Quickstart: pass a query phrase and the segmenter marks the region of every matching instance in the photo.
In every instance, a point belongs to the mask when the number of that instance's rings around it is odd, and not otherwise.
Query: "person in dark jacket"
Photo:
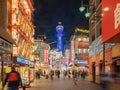
[[[22,82],[21,77],[19,73],[19,72],[16,71],[14,67],[10,68],[12,69],[11,72],[6,75],[5,82],[3,85],[5,86],[8,81],[8,90],[19,90],[19,85],[23,86],[22,85]]]

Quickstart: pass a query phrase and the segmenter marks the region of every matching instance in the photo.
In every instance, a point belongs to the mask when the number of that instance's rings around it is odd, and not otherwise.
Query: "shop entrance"
[[[92,70],[93,76],[92,74],[93,80],[94,83],[96,79],[96,73],[95,62],[93,62],[92,65]]]
[[[116,73],[120,73],[120,60],[116,60],[114,64],[115,67],[114,68]]]

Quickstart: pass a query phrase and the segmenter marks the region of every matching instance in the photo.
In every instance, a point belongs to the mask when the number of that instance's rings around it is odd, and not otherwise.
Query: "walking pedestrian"
[[[67,75],[67,71],[65,69],[63,72],[64,77],[63,75],[64,81]]]
[[[3,85],[4,87],[8,81],[8,90],[19,90],[19,86],[20,84],[22,87],[22,82],[19,72],[16,71],[14,67],[12,67],[11,70],[11,72],[6,75],[5,82]]]
[[[44,76],[46,76],[46,71],[44,71]]]
[[[40,74],[41,74],[39,69],[37,75],[38,73],[38,79],[40,79]]]
[[[38,71],[35,72],[36,79],[38,79]]]
[[[71,76],[71,73],[69,69],[68,73],[68,77],[70,80]]]
[[[50,72],[50,77],[52,81],[53,79],[53,77],[54,73],[52,69]]]
[[[77,85],[77,70],[73,70],[72,74],[73,72],[73,79],[74,85]]]
[[[86,72],[83,70],[81,74],[82,75],[82,79],[85,80],[86,76]]]
[[[60,78],[60,70],[58,70],[57,73],[57,77]]]

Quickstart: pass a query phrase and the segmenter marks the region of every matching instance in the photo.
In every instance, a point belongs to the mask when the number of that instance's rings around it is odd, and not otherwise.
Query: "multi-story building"
[[[98,61],[99,59],[99,63],[101,59],[102,61],[102,57],[99,56],[102,56],[102,53],[99,52],[102,52],[101,36],[101,0],[90,0],[89,5],[89,10],[91,14],[91,15],[89,19],[89,28],[90,32],[89,37],[90,46],[89,47],[89,63],[90,69],[89,67],[90,71],[90,74],[89,72],[90,76],[90,80],[96,81],[94,80],[96,80],[96,76],[99,75],[98,70],[98,66],[97,68],[96,64]],[[99,69],[100,73],[102,71],[99,67],[100,71]],[[98,55],[96,54],[99,53]],[[100,65],[101,67],[101,62]]]
[[[36,61],[35,66],[35,70],[40,70],[42,74],[43,73],[44,73],[45,70],[47,72],[50,71],[51,67],[50,69],[50,63],[49,65],[50,62],[48,56],[48,54],[50,49],[50,45],[42,40],[40,39],[35,39],[34,42],[34,53],[35,63]]]
[[[0,0],[0,90],[2,87],[2,81],[5,81],[2,79],[4,79],[6,68],[11,65],[12,58],[13,48],[13,44],[15,44],[14,40],[12,38],[8,33],[7,31],[8,27],[7,18],[8,18],[7,11],[8,11],[7,6],[7,0]]]
[[[22,77],[23,83],[26,83],[26,86],[29,86],[30,85],[30,81],[34,80],[33,79],[33,62],[31,61],[35,60],[33,58],[33,44],[34,36],[33,38],[34,34],[34,27],[32,23],[32,12],[34,9],[32,5],[32,1],[30,0],[9,0],[7,1],[8,17],[8,30],[7,30],[8,32],[14,40],[16,44],[16,45],[13,46],[13,57],[12,64],[16,66],[16,69],[20,72]]]
[[[103,72],[112,73],[110,72],[115,73],[120,73],[120,64],[119,60],[120,54],[119,55],[120,45],[118,44],[117,44],[111,40],[112,44],[111,42],[110,44],[110,38],[109,41],[107,44],[105,41],[103,43],[103,34],[107,37],[112,38],[110,37],[109,36],[109,32],[108,28],[106,28],[107,32],[106,35],[104,34],[105,32],[103,31],[104,27],[110,27],[112,26],[108,26],[106,22],[108,20],[106,20],[104,23],[104,18],[103,18],[105,13],[101,12],[105,10],[102,6],[103,3],[101,2],[102,0],[90,0],[89,4],[89,8],[91,15],[89,19],[89,25],[90,35],[89,33],[90,40],[89,53],[90,51],[89,56],[89,63],[90,69],[89,67],[90,73],[89,72],[90,76],[90,80],[95,82],[100,83],[100,73]],[[108,15],[105,16],[110,18],[107,18],[109,19],[114,18]],[[105,1],[105,6],[106,5],[108,4],[106,2],[110,2],[104,0]],[[110,6],[112,8],[114,7],[110,5],[107,6]],[[110,21],[110,23],[115,23],[111,21]],[[114,6],[116,7],[115,4]],[[114,40],[115,42],[115,37]],[[106,25],[104,24],[106,23]]]
[[[79,66],[78,70],[88,69],[88,65],[89,51],[89,39],[88,35],[89,31],[87,30],[76,28],[75,33],[71,38],[71,41],[70,48],[71,46],[70,51],[70,59],[72,63],[73,61],[73,63],[78,65],[76,66]]]

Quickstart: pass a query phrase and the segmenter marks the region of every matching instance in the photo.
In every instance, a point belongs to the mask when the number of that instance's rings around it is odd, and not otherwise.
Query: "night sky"
[[[83,29],[88,29],[89,25],[88,24],[88,18],[85,18],[84,13],[81,13],[79,10],[79,8],[81,4],[81,0],[33,0],[35,11],[34,9],[33,16],[33,23],[35,27],[35,38],[39,37],[37,36],[39,35],[43,35],[45,33],[47,37],[45,41],[50,43],[56,41],[57,41],[57,35],[56,37],[57,32],[56,31],[56,27],[58,24],[58,22],[62,22],[62,24],[64,27],[63,36],[63,40],[64,44],[69,44],[70,38],[70,36],[74,34],[74,29],[77,27],[79,27]],[[89,1],[90,0],[83,0],[83,3],[88,5]],[[57,43],[53,43],[55,44],[51,44],[52,49],[54,46],[56,49]]]

